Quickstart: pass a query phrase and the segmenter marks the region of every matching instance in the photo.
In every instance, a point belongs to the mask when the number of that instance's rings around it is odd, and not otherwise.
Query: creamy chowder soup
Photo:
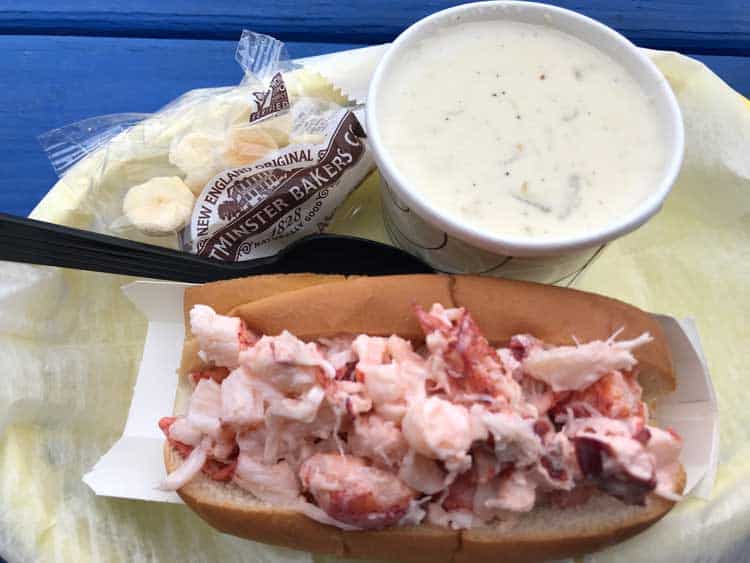
[[[383,143],[397,168],[425,201],[455,220],[494,235],[546,239],[582,235],[607,225],[633,210],[658,184],[667,154],[654,105],[626,69],[607,55],[579,39],[548,27],[509,21],[463,22],[434,33],[394,62],[388,85],[380,94],[378,117]]]

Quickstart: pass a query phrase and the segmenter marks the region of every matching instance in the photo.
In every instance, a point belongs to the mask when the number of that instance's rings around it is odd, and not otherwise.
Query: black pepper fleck
[[[510,172],[508,171],[506,171],[505,174],[506,178],[508,176],[510,176]]]
[[[546,79],[546,75],[544,74],[540,74],[539,78],[540,80],[544,80]]]
[[[506,91],[504,89],[501,93],[502,95],[506,95]]]
[[[499,95],[495,92],[494,91],[491,95],[493,96],[491,97],[496,97]]]
[[[516,119],[519,120],[521,119],[521,115],[520,114],[516,114]]]

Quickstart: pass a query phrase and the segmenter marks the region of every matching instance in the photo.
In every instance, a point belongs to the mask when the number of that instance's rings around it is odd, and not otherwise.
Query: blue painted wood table
[[[240,79],[240,71],[232,54],[242,28],[267,33],[286,41],[291,57],[301,57],[391,40],[410,23],[431,12],[458,3],[448,0],[396,0],[339,2],[332,0],[261,0],[240,3],[227,0],[164,0],[157,2],[146,0],[69,0],[50,2],[27,0],[0,0],[0,74],[4,86],[0,90],[0,141],[4,150],[0,180],[0,211],[26,215],[57,179],[36,138],[43,132],[89,117],[122,112],[152,112],[189,88],[234,84]],[[702,60],[739,92],[750,95],[750,3],[746,0],[559,0],[559,4],[590,15],[619,30],[640,46],[681,51]]]

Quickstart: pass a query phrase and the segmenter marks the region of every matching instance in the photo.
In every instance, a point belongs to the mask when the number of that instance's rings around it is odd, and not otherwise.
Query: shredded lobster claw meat
[[[189,376],[194,387],[186,414],[163,418],[158,424],[183,461],[161,486],[174,491],[200,478],[231,482],[267,502],[285,506],[321,522],[347,530],[429,523],[459,529],[485,525],[533,510],[540,501],[567,508],[586,502],[596,488],[629,504],[642,504],[653,493],[675,501],[674,485],[679,469],[680,438],[674,432],[650,426],[638,379],[634,349],[652,340],[648,333],[627,341],[606,340],[556,347],[527,334],[514,335],[506,346],[495,349],[466,309],[434,305],[428,311],[416,305],[413,311],[425,335],[423,344],[392,336],[344,334],[305,343],[287,330],[278,335],[256,335],[238,318],[220,315],[205,305],[196,305],[190,313],[191,331],[198,339],[203,366]]]

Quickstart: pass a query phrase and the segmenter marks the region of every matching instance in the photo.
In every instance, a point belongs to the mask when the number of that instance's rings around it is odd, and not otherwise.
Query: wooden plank
[[[695,55],[694,58],[700,60],[731,87],[744,96],[750,99],[750,57],[709,56],[703,55]]]
[[[211,41],[107,38],[0,36],[0,74],[3,78],[3,86],[0,90],[0,144],[3,148],[3,170],[0,176],[0,211],[22,215],[26,215],[56,181],[56,176],[36,139],[42,133],[86,118],[114,113],[153,112],[188,89],[236,84],[242,78],[241,69],[234,60],[235,41]],[[352,45],[312,43],[292,43],[287,46],[291,56],[296,58],[356,47]]]
[[[4,86],[0,91],[0,143],[3,148],[3,172],[0,176],[0,211],[26,215],[57,179],[37,141],[37,136],[48,130],[93,116],[124,112],[152,112],[183,92],[193,88],[233,84],[240,79],[241,73],[233,58],[235,43],[231,41],[206,41],[105,38],[0,36],[0,72]],[[750,94],[750,58],[718,57],[700,57],[738,91]],[[299,57],[353,47],[339,44],[292,43],[288,46],[292,56]]]
[[[353,43],[376,43],[389,41],[411,23],[429,13],[459,3],[454,0],[421,0],[407,3],[402,0],[355,0],[344,2],[337,0],[256,0],[252,2],[189,0],[46,0],[0,0],[0,34],[39,34],[236,39],[242,27],[275,35],[285,40]],[[703,0],[556,0],[556,4],[576,10],[598,19],[622,32],[637,44],[647,47],[705,54],[750,55],[750,6],[747,0],[718,0],[708,4]]]

